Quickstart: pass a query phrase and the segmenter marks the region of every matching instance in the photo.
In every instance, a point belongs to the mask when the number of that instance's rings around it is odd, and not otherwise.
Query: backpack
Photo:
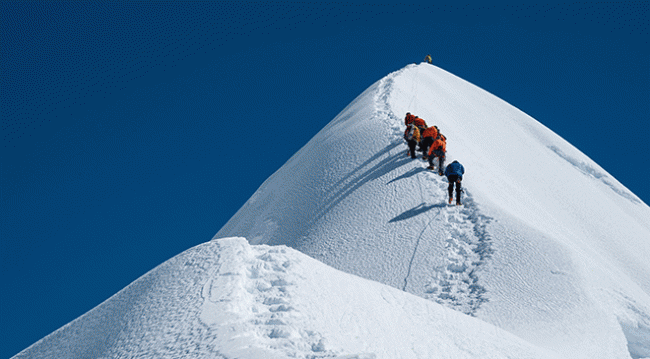
[[[431,146],[429,152],[430,155],[436,152],[437,151],[441,152],[442,154],[446,153],[446,139],[444,135],[441,134],[440,133],[434,142]]]
[[[416,125],[410,124],[412,125],[409,125],[406,131],[404,136],[405,140],[409,141],[412,140],[419,141],[420,134],[419,130]]]
[[[437,127],[435,126],[431,126],[433,127],[429,127],[426,129],[421,133],[423,137],[430,137],[434,139],[437,137],[438,133]]]

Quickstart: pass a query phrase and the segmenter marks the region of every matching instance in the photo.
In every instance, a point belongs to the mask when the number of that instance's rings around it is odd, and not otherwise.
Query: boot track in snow
[[[426,207],[437,207],[437,213],[431,214],[431,218],[419,233],[408,268],[402,289],[406,291],[409,284],[408,280],[416,253],[422,241],[437,241],[444,240],[446,251],[444,264],[431,269],[430,277],[425,287],[418,290],[423,292],[425,298],[469,315],[475,316],[481,305],[488,301],[485,288],[480,284],[480,270],[493,253],[491,246],[492,237],[488,232],[486,227],[493,219],[482,214],[469,191],[464,188],[463,206],[450,206],[446,204],[448,182],[436,172],[421,170],[415,176],[426,176],[426,181],[437,189],[433,191],[424,190],[420,180],[420,191],[424,201],[427,196],[430,202],[441,204]],[[393,84],[393,77],[399,75],[403,70],[387,78],[380,84],[376,99],[378,115],[387,119],[395,134],[397,144],[402,141],[401,118],[393,112],[388,102]],[[446,234],[445,238],[426,238],[425,233],[428,226],[439,226]],[[443,123],[440,127],[445,128]]]

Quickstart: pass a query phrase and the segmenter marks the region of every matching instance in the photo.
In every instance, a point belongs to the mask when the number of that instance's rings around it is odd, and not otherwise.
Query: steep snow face
[[[499,326],[535,344],[573,358],[637,358],[650,356],[650,208],[584,154],[529,116],[487,92],[436,67],[424,64],[407,66],[372,85],[265,182],[215,237],[243,236],[253,244],[288,245],[335,268],[395,287]],[[424,118],[429,125],[437,125],[447,137],[447,162],[457,159],[465,166],[463,207],[447,206],[447,180],[426,169],[426,162],[406,156],[403,117],[407,111]]]
[[[329,358],[333,359],[414,358],[552,358],[556,357],[496,327],[397,289],[335,270],[293,249],[282,246],[251,246],[244,238],[227,238],[209,242],[186,251],[151,271],[96,308],[18,354],[16,358],[237,358],[245,359],[276,358]]]

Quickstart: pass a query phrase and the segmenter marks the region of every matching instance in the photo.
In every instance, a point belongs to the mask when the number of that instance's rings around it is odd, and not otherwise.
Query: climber
[[[427,127],[425,120],[414,115],[409,112],[407,112],[407,113],[404,120],[405,125],[408,126],[412,123],[415,123],[416,126],[422,130]]]
[[[424,129],[421,133],[421,144],[420,146],[423,153],[423,159],[427,159],[428,150],[430,146],[431,146],[438,135],[439,131],[436,125]]]
[[[420,132],[418,128],[415,124],[412,123],[408,125],[406,130],[404,134],[404,138],[407,142],[409,149],[406,155],[410,155],[412,159],[416,158],[415,150],[416,146],[420,141]]]
[[[425,61],[430,64],[432,64],[432,60],[431,55],[427,55],[424,60]]]
[[[429,150],[428,155],[428,159],[429,165],[428,169],[433,170],[434,168],[433,161],[433,157],[438,157],[439,161],[438,171],[439,175],[443,176],[443,171],[445,158],[446,148],[446,137],[440,133],[439,133],[437,137],[432,144]]]
[[[427,125],[425,120],[416,116],[415,116],[413,120],[413,123],[417,126],[420,131],[422,131],[427,128]]]
[[[454,185],[455,183],[456,189],[456,205],[461,205],[461,194],[462,190],[461,185],[462,177],[464,173],[464,166],[455,160],[447,166],[444,173],[447,177],[449,183],[448,190],[449,198],[448,203],[451,204],[453,199],[453,195]]]
[[[412,123],[416,116],[413,115],[409,112],[407,112],[405,117],[404,122],[406,126],[410,125]]]

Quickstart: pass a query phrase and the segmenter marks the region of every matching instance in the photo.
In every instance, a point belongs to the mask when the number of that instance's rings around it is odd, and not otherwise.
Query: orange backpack
[[[416,116],[415,117],[413,120],[413,121],[415,124],[417,126],[421,128],[426,128],[426,122],[422,119]]]
[[[435,139],[438,135],[438,131],[436,127],[434,126],[426,128],[422,133],[422,136],[423,138],[430,137]]]
[[[444,153],[446,153],[446,139],[444,135],[439,135],[429,149],[429,156],[431,156],[432,155],[434,151],[440,150]]]

